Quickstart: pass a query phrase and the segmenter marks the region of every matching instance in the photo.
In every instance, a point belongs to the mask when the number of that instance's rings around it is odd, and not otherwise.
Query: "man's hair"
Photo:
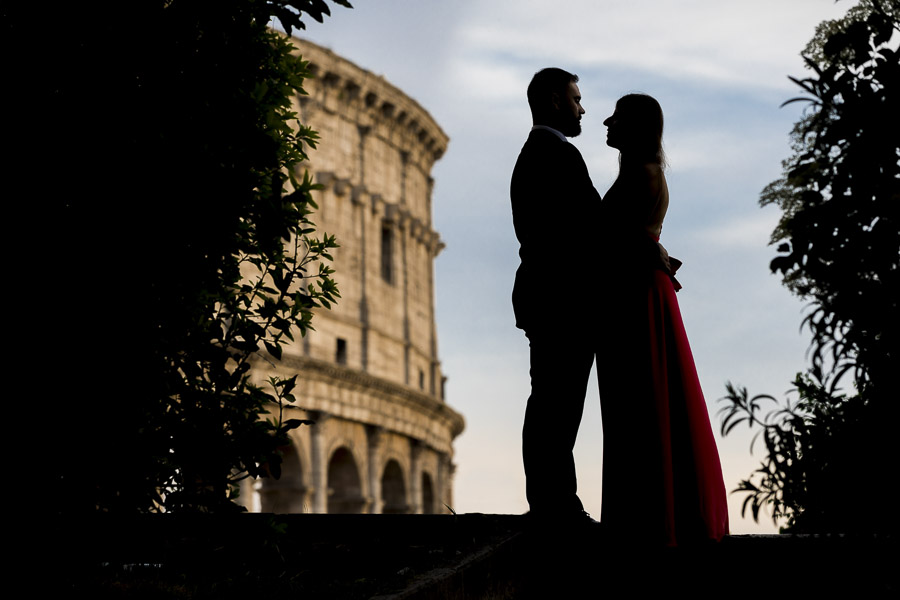
[[[533,77],[527,89],[527,98],[534,118],[545,116],[553,111],[552,100],[552,94],[557,93],[564,96],[570,83],[578,81],[578,76],[559,68],[551,68],[540,69]]]

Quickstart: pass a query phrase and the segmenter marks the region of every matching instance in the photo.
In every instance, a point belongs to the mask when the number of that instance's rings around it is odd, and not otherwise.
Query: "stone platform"
[[[534,532],[520,515],[242,515],[151,515],[127,519],[97,518],[58,524],[59,539],[47,556],[55,574],[46,582],[67,597],[88,595],[93,598],[251,598],[406,599],[617,598],[669,596],[699,598],[895,597],[897,590],[897,538],[888,537],[810,536],[730,536],[718,544],[688,548],[649,548],[631,540],[608,540],[600,530],[574,532]]]

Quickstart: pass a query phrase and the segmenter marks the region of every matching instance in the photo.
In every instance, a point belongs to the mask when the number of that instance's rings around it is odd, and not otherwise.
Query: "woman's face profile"
[[[603,123],[607,128],[607,138],[606,142],[608,146],[621,150],[622,130],[623,128],[621,114],[617,106],[613,114],[603,121]]]

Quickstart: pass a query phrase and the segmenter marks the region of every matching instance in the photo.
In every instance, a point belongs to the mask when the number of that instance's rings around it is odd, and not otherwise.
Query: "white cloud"
[[[779,219],[779,214],[774,211],[755,210],[754,212],[730,217],[726,221],[715,223],[705,229],[693,233],[700,243],[711,245],[717,248],[740,249],[751,249],[758,251],[768,244],[771,234]]]
[[[611,65],[617,68],[646,70],[673,79],[687,78],[740,86],[790,88],[785,76],[802,68],[797,39],[810,39],[816,25],[825,17],[834,18],[843,15],[851,4],[842,2],[836,6],[827,0],[759,0],[753,3],[715,0],[624,0],[551,2],[532,0],[515,2],[515,8],[506,2],[475,3],[457,33],[460,47],[468,48],[467,60],[476,60],[569,65],[575,69]]]

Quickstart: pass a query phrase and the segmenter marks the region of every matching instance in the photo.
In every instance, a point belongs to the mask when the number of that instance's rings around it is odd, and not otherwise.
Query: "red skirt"
[[[718,453],[705,402],[680,312],[672,280],[664,271],[655,270],[646,293],[646,312],[640,309],[642,297],[633,294],[608,316],[612,321],[607,330],[605,355],[598,364],[604,432],[603,497],[602,522],[611,532],[672,546],[706,540],[720,540],[729,531],[726,495]]]
[[[652,382],[663,452],[664,493],[666,510],[667,542],[673,546],[680,534],[718,540],[728,533],[728,508],[719,457],[706,406],[671,278],[657,269],[648,294],[648,301],[652,356],[651,360]],[[695,527],[695,531],[682,532],[680,525]]]

